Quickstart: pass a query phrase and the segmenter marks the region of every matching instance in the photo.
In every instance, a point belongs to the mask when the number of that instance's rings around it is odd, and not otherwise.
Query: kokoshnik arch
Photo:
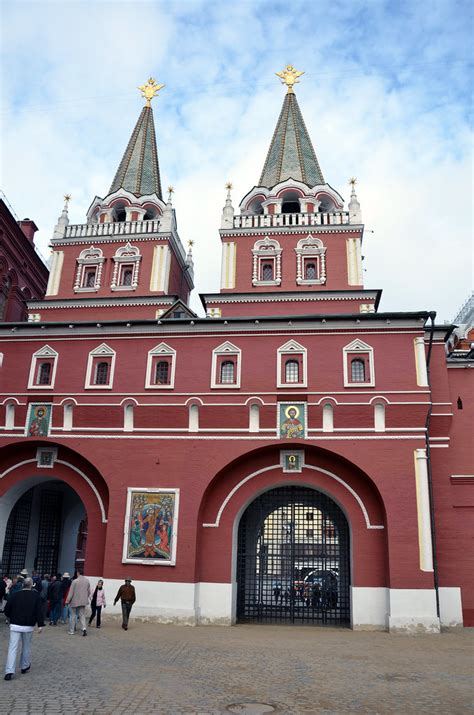
[[[290,66],[278,74],[287,89],[260,178],[235,210],[229,182],[220,227],[222,258],[220,293],[200,295],[206,317],[198,317],[187,305],[194,286],[192,244],[186,252],[179,238],[171,188],[163,198],[151,100],[163,86],[151,79],[140,88],[146,100],[106,197],[94,197],[83,225],[69,223],[67,197],[53,234],[51,268],[44,298],[28,300],[28,322],[1,323],[0,506],[2,571],[19,567],[70,570],[80,562],[91,579],[105,578],[112,588],[130,574],[138,590],[137,615],[190,624],[256,622],[328,624],[412,632],[439,632],[440,626],[474,623],[473,577],[466,560],[473,481],[469,427],[474,416],[467,399],[473,355],[447,354],[445,346],[454,326],[436,326],[433,314],[425,311],[380,313],[380,289],[364,288],[361,250],[364,230],[355,179],[351,179],[349,203],[326,182],[293,89],[303,73]]]

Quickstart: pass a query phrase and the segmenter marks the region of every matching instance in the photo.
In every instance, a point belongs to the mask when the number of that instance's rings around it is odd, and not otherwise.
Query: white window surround
[[[77,262],[77,267],[74,288],[74,292],[97,292],[101,285],[102,274],[104,261],[105,261],[102,250],[91,245],[91,246],[80,253]],[[90,267],[91,268],[96,267],[95,281],[94,286],[84,286],[83,282],[86,269]]]
[[[84,387],[87,389],[94,389],[98,390],[103,389],[112,389],[114,376],[116,352],[104,343],[103,343],[89,353],[87,366],[85,383]],[[108,377],[108,384],[93,384],[95,370],[94,370],[96,361],[97,363],[102,358],[110,358],[110,371]]]
[[[154,389],[174,389],[176,359],[176,351],[164,342],[163,342],[151,349],[148,353],[146,375],[145,388]],[[170,365],[169,384],[154,384],[154,366],[156,362],[155,358],[159,358],[162,357],[170,358]]]
[[[277,353],[277,387],[307,387],[307,351],[305,347],[293,340],[291,340],[278,348]],[[285,374],[283,359],[291,355],[297,357],[301,356],[301,371],[300,382],[288,383],[282,380]]]
[[[375,386],[374,353],[374,349],[369,345],[359,339],[356,339],[343,348],[343,365],[344,387],[362,388]],[[367,356],[369,361],[369,379],[364,382],[352,382],[350,359],[351,354],[355,355]]]
[[[241,350],[230,342],[226,341],[213,350],[211,372],[211,388],[216,389],[240,389],[241,377]],[[235,358],[235,381],[233,384],[220,382],[220,370],[219,357],[228,358]]]
[[[270,239],[268,235],[264,239],[256,241],[252,250],[253,259],[252,276],[252,286],[276,286],[281,285],[281,258],[282,250],[279,242],[275,239]],[[272,259],[274,262],[274,280],[261,280],[261,262],[266,259]]]
[[[299,285],[322,285],[326,283],[326,248],[320,239],[314,237],[310,234],[305,238],[301,239],[297,244],[295,249],[297,261],[296,282]],[[311,279],[306,279],[305,276],[304,264],[306,259],[314,258],[317,268],[319,265],[318,277]]]
[[[111,283],[111,290],[116,291],[126,290],[131,291],[136,290],[138,284],[141,256],[138,248],[131,245],[129,241],[125,246],[118,248],[113,257],[114,265]],[[121,270],[120,271],[122,265],[128,265],[132,266],[133,270],[131,285],[123,285],[118,282],[120,278]]]
[[[49,346],[46,345],[34,353],[32,357],[28,382],[28,389],[49,390],[54,389],[58,357],[58,353]],[[39,363],[43,360],[52,360],[52,368],[50,384],[43,385],[35,384],[38,363]]]

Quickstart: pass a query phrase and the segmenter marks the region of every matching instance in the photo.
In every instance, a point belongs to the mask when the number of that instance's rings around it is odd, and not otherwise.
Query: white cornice
[[[206,304],[235,303],[257,303],[290,302],[340,301],[362,300],[366,300],[372,297],[376,297],[376,292],[373,293],[367,292],[362,294],[358,293],[347,295],[318,295],[301,293],[288,295],[278,295],[272,294],[271,297],[264,294],[246,295],[245,297],[240,294],[224,294],[221,296],[209,297],[205,294],[201,294]]]

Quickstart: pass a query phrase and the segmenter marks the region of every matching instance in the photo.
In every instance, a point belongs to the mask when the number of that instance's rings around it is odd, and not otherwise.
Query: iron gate
[[[241,519],[238,535],[237,584],[237,621],[242,622],[278,622],[304,624],[348,625],[350,621],[349,587],[350,583],[349,534],[347,520],[338,505],[324,494],[308,488],[293,486],[284,486],[264,493],[248,506]]]

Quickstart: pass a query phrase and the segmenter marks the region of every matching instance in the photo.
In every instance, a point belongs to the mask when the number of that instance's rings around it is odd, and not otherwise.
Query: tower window
[[[94,288],[96,283],[96,279],[97,269],[95,266],[90,268],[86,268],[84,272],[83,287],[90,288]]]
[[[155,384],[164,385],[169,384],[169,361],[160,361],[156,363]]]
[[[315,280],[317,276],[316,269],[316,264],[311,262],[312,263],[305,263],[305,279],[308,280]]]
[[[263,263],[262,266],[262,280],[267,281],[271,281],[274,279],[273,264],[274,263]]]
[[[222,384],[234,384],[235,380],[235,365],[233,361],[227,360],[221,363],[221,369],[220,373],[221,380],[220,380]]]
[[[120,286],[131,286],[133,278],[133,266],[127,265],[121,266],[120,277]]]
[[[296,360],[287,360],[285,364],[285,379],[286,383],[299,383],[299,362]]]
[[[464,409],[463,408],[463,403],[461,398],[460,395],[457,399],[457,408],[460,410]]]
[[[357,359],[353,359],[351,362],[351,382],[365,382],[365,364],[363,360]]]
[[[109,367],[109,362],[98,362],[96,366],[95,377],[94,384],[99,385],[108,385]]]
[[[47,385],[51,384],[52,362],[42,362],[39,368],[38,375],[37,384],[42,385]]]

